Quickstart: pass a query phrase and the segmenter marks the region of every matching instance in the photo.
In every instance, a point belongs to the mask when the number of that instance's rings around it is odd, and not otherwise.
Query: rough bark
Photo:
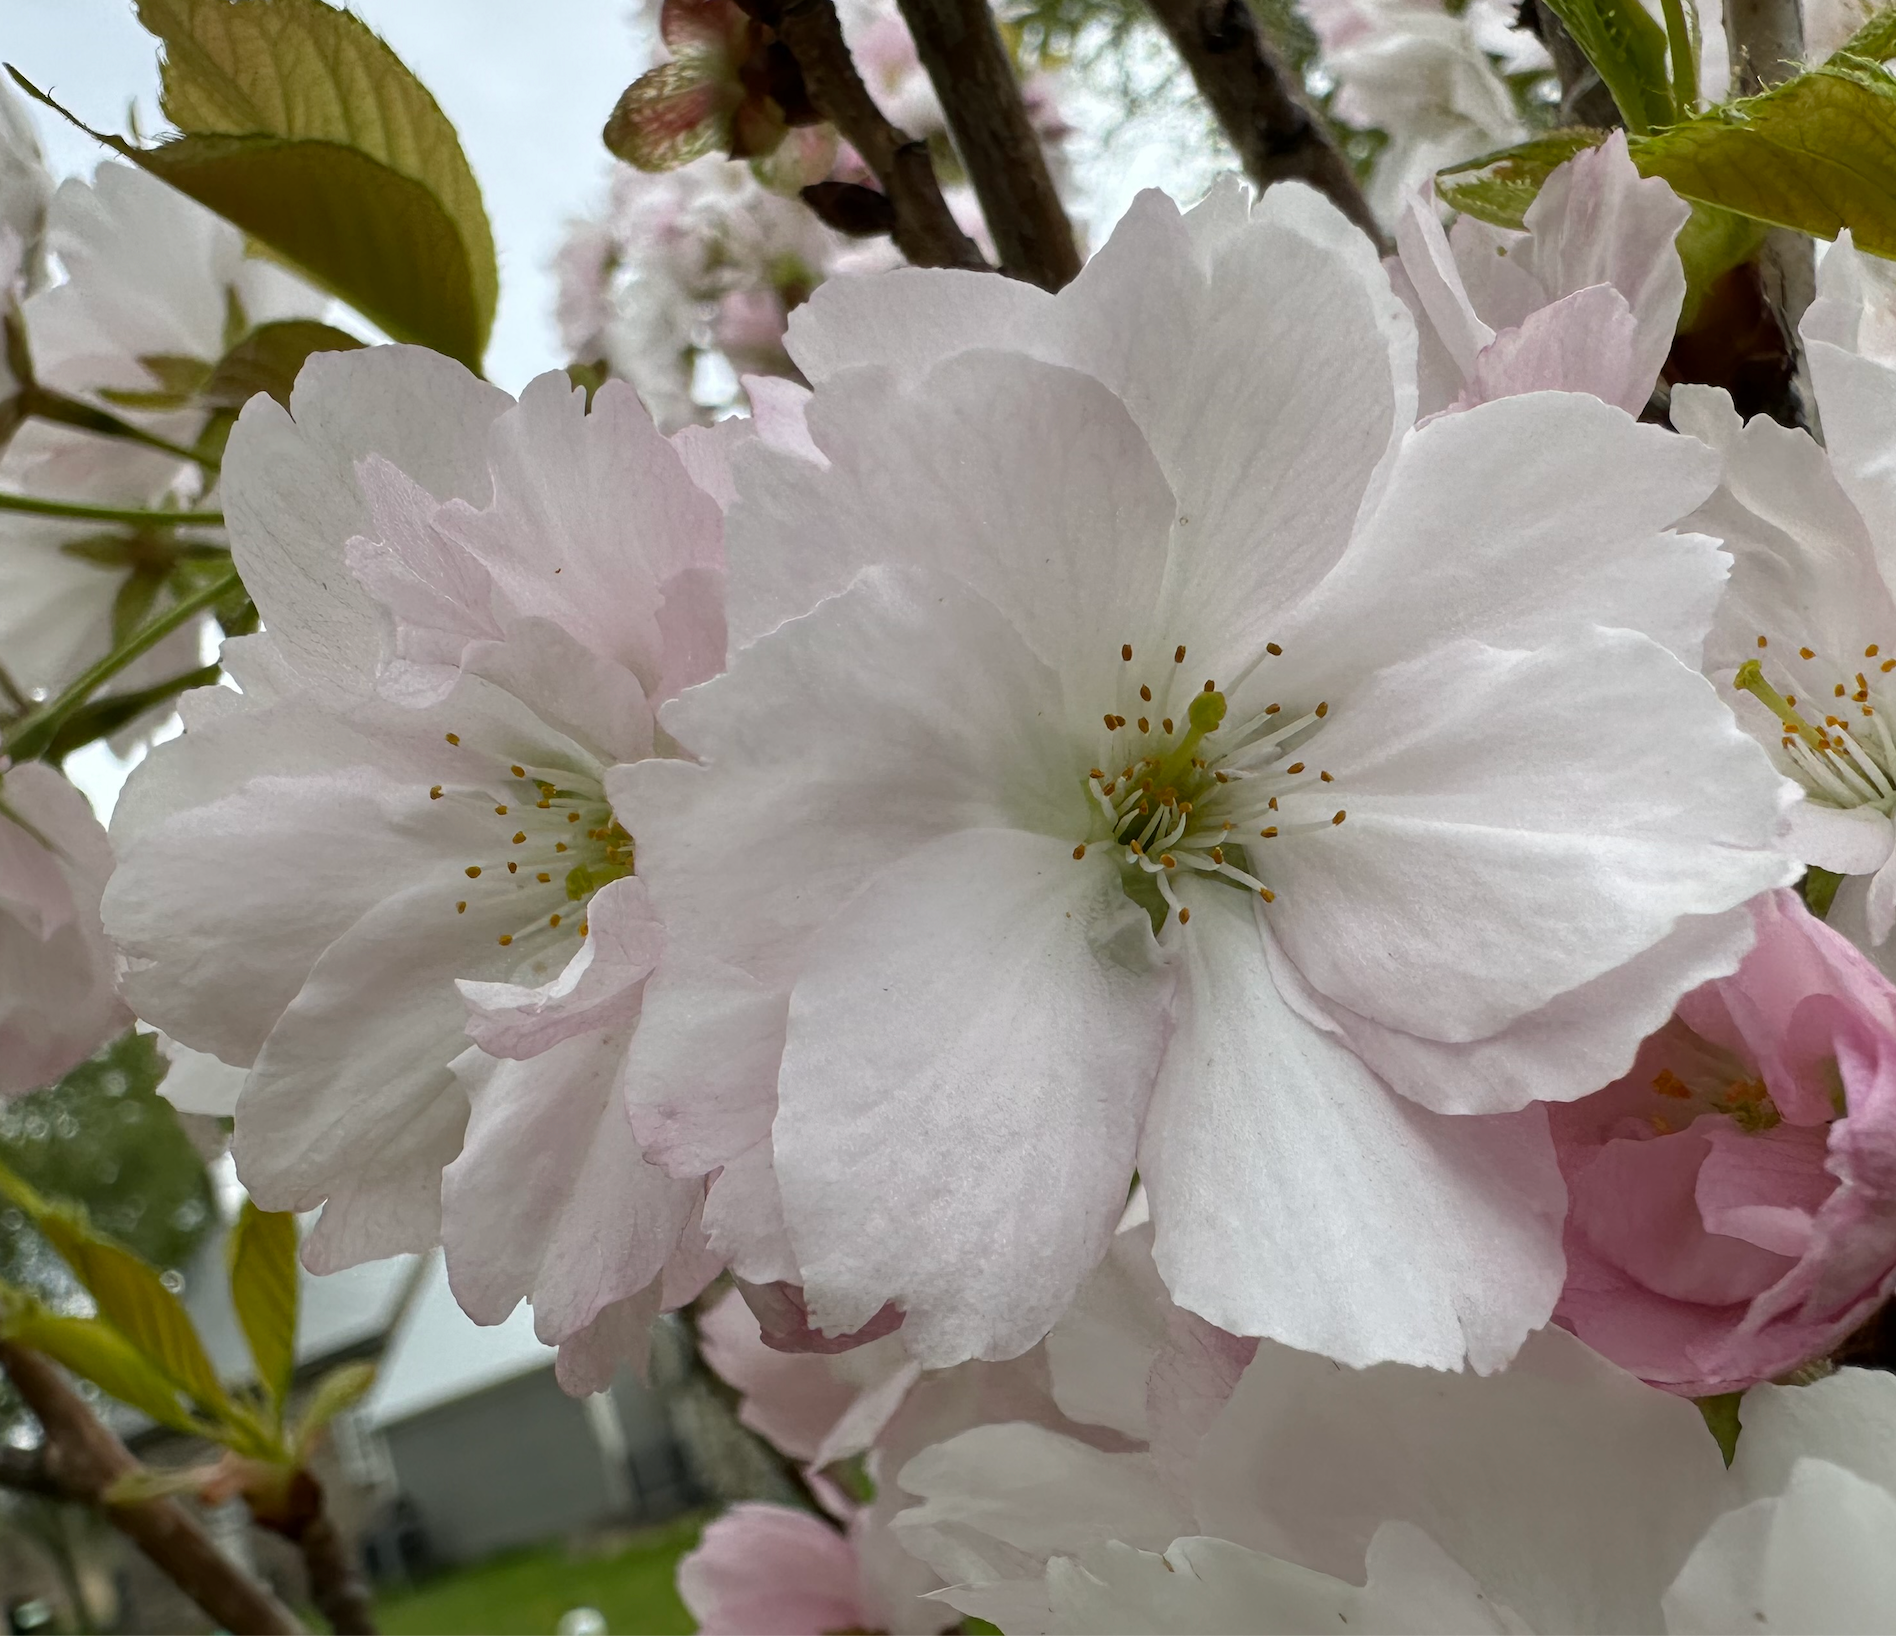
[[[959,227],[944,200],[925,143],[908,136],[884,116],[861,79],[850,56],[832,0],[787,0],[768,18],[794,57],[813,105],[859,153],[890,200],[894,215],[893,240],[912,264],[990,270],[973,241]]]
[[[1055,291],[1076,277],[1082,263],[1040,143],[1029,118],[1011,62],[987,0],[900,0],[900,7],[946,115],[948,126],[971,180],[1005,272]]]
[[[15,1344],[0,1341],[0,1365],[43,1429],[43,1469],[65,1498],[95,1506],[221,1627],[240,1636],[297,1636],[304,1628],[275,1596],[223,1556],[201,1524],[178,1502],[164,1498],[109,1505],[102,1496],[115,1480],[141,1467],[124,1443],[97,1419],[48,1358]]]
[[[1322,191],[1386,253],[1388,246],[1347,161],[1316,114],[1300,98],[1287,73],[1270,50],[1244,0],[1148,0],[1152,12],[1173,43],[1252,181],[1261,189],[1286,180],[1304,181]]]

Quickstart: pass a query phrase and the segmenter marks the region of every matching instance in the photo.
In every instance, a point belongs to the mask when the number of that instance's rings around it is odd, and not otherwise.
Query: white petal
[[[1143,1442],[1150,1436],[1147,1408],[1147,1376],[1166,1343],[1166,1313],[1170,1303],[1152,1260],[1150,1227],[1144,1226],[1116,1232],[1104,1260],[1082,1287],[1072,1307],[1048,1335],[1045,1344],[1055,1401],[1069,1420],[1110,1427]]]
[[[992,829],[949,835],[877,874],[810,944],[792,999],[773,1141],[787,1221],[816,1325],[834,1334],[863,1325],[890,1299],[906,1309],[905,1343],[931,1368],[973,1357],[1010,1357],[1042,1338],[1104,1252],[1131,1180],[1133,1149],[1160,1048],[1167,981],[1122,967],[1100,948],[1146,914],[1123,895],[1112,863],[1075,863],[1064,840]]]
[[[1672,932],[1625,964],[1559,996],[1485,1039],[1450,1044],[1381,1025],[1316,996],[1288,960],[1273,961],[1273,972],[1288,1002],[1317,1027],[1336,1032],[1371,1068],[1405,1095],[1438,1114],[1502,1114],[1538,1101],[1568,1101],[1590,1094],[1629,1070],[1641,1041],[1666,1023],[1677,997],[1736,970],[1755,938],[1751,916],[1742,908],[1722,914],[1684,917]]]
[[[1103,692],[1095,716],[1114,702],[1121,642],[1142,639],[1165,570],[1166,544],[1175,513],[1173,497],[1139,428],[1111,391],[1084,374],[1013,354],[979,351],[951,357],[906,391],[883,372],[860,372],[825,389],[809,410],[810,429],[831,459],[826,467],[757,444],[739,455],[739,498],[728,515],[733,643],[751,640],[845,587],[865,565],[911,564],[957,578],[1015,618],[1039,657],[1067,673],[1075,665]]]
[[[663,926],[652,911],[643,882],[628,878],[607,883],[583,908],[588,935],[559,975],[537,987],[461,979],[456,983],[468,1008],[468,1036],[491,1056],[519,1059],[534,1056],[576,1033],[626,1027],[638,1017],[639,986],[656,965],[664,944]]]
[[[362,1171],[388,1168],[407,1148],[411,1126],[454,1131],[451,1147],[431,1135],[415,1157],[417,1189],[426,1182],[438,1200],[440,1167],[457,1151],[466,1102],[448,1066],[465,1048],[465,1012],[453,977],[479,962],[501,932],[519,929],[508,895],[473,899],[466,914],[456,914],[453,877],[420,882],[374,906],[323,953],[265,1042],[239,1103],[234,1144],[240,1178],[267,1209],[308,1209],[335,1190],[356,1190]],[[438,1110],[459,1109],[452,1121]]]
[[[1822,1459],[1799,1459],[1783,1497],[1758,1500],[1720,1518],[1697,1547],[1664,1599],[1667,1631],[1682,1636],[1742,1631],[1797,1636],[1811,1632],[1896,1634],[1896,1557],[1888,1548],[1896,1527],[1896,1495]]]
[[[372,676],[378,653],[374,605],[343,564],[345,542],[365,533],[370,519],[356,479],[356,461],[379,454],[436,497],[485,502],[489,493],[486,429],[512,403],[506,394],[478,380],[459,364],[419,347],[377,347],[354,352],[315,354],[299,376],[288,411],[261,393],[248,404],[229,440],[221,483],[234,560],[268,627],[303,672],[360,688]]]
[[[1165,1491],[1145,1454],[1106,1454],[1039,1426],[1018,1423],[980,1426],[919,1453],[895,1474],[901,1488],[925,1502],[898,1515],[894,1527],[903,1544],[949,1582],[1038,1576],[1049,1555],[1070,1553],[1110,1538],[1150,1550],[1162,1549],[1191,1526],[1189,1517]]]
[[[1202,1445],[1198,1510],[1202,1530],[1352,1581],[1362,1578],[1369,1544],[1384,1523],[1404,1521],[1425,1532],[1491,1596],[1539,1631],[1649,1631],[1659,1627],[1659,1599],[1728,1492],[1722,1462],[1693,1404],[1626,1376],[1560,1330],[1534,1336],[1509,1371],[1487,1378],[1385,1366],[1357,1373],[1266,1343]]]
[[[1547,641],[1534,653],[1506,653],[1463,641],[1384,672],[1338,703],[1312,751],[1337,779],[1320,794],[1285,798],[1312,820],[1334,804],[1349,820],[1264,853],[1277,897],[1270,919],[1284,949],[1318,992],[1377,1022],[1428,1038],[1465,1041],[1484,1037],[1651,948],[1685,916],[1716,914],[1796,877],[1797,866],[1773,848],[1781,802],[1790,792],[1704,680],[1655,643],[1625,630]]]
[[[616,1089],[625,1033],[598,1031],[568,1039],[528,1062],[500,1062],[471,1053],[456,1066],[472,1105],[463,1150],[444,1174],[442,1236],[454,1296],[478,1323],[500,1323],[523,1297],[534,1306],[536,1334],[548,1344],[561,1344],[588,1328],[608,1307],[637,1295],[657,1280],[702,1192],[700,1184],[672,1180],[643,1162]]]
[[[1310,1026],[1287,1007],[1268,979],[1263,938],[1248,896],[1210,884],[1192,890],[1176,1019],[1140,1146],[1139,1167],[1152,1201],[1157,1265],[1176,1301],[1233,1334],[1265,1335],[1357,1367],[1390,1359],[1441,1368],[1497,1368],[1551,1312],[1565,1270],[1558,1240],[1566,1201],[1541,1113],[1462,1120],[1432,1115],[1396,1096],[1338,1041]]]
[[[805,617],[740,653],[728,672],[664,707],[662,725],[707,766],[655,760],[612,770],[606,781],[616,814],[638,841],[638,866],[673,937],[715,942],[715,955],[770,983],[795,966],[801,938],[828,919],[870,873],[931,840],[964,829],[1022,827],[1079,840],[1092,823],[1084,750],[1066,730],[1067,698],[1059,675],[1035,658],[1002,611],[952,581],[914,571],[875,569]]]
[[[1344,559],[1277,636],[1300,676],[1331,699],[1352,668],[1393,663],[1464,636],[1499,646],[1529,647],[1593,623],[1641,631],[1695,665],[1723,583],[1726,564],[1711,538],[1669,531],[1717,485],[1719,461],[1701,446],[1578,393],[1534,393],[1433,420],[1405,439],[1382,500]],[[1613,481],[1570,503],[1549,504],[1585,468],[1613,472]]]
[[[1882,1371],[1847,1368],[1801,1389],[1762,1384],[1748,1393],[1742,1409],[1743,1429],[1732,1475],[1748,1498],[1783,1492],[1796,1461],[1803,1456],[1819,1458],[1850,1469],[1866,1480],[1896,1493],[1896,1378]]]

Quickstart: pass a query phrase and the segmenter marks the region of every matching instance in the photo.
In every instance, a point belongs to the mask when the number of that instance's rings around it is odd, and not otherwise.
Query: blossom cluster
[[[824,224],[796,197],[801,186],[826,180],[860,185],[873,180],[861,158],[826,125],[791,131],[768,157],[754,162],[710,151],[678,168],[646,169],[615,163],[602,213],[574,224],[557,254],[558,318],[562,342],[575,360],[632,381],[660,426],[669,431],[709,417],[750,376],[801,378],[783,342],[787,318],[828,276],[888,271],[901,261],[888,239],[855,239]],[[858,0],[843,8],[845,33],[870,93],[893,123],[952,163],[943,110],[918,58],[913,40],[891,0]],[[682,65],[701,36],[746,25],[736,0],[665,0],[656,22]],[[1036,131],[1061,179],[1067,128],[1054,75],[1030,75],[1022,90]],[[681,117],[716,129],[719,104],[693,83],[653,108],[651,118],[675,149]],[[971,186],[951,176],[945,197],[958,222],[992,252]]]
[[[38,383],[146,438],[31,420],[0,462],[4,493],[157,513],[217,505],[223,526],[197,534],[9,514],[0,559],[40,601],[7,600],[0,641],[21,709],[59,689],[226,546],[257,619],[226,622],[221,684],[182,693],[182,729],[131,774],[107,837],[49,765],[0,766],[0,1095],[49,1081],[133,1016],[222,1065],[237,1174],[263,1209],[320,1213],[302,1254],[317,1273],[439,1244],[456,1299],[483,1324],[526,1302],[572,1393],[641,1361],[657,1314],[692,1308],[706,1354],[825,1511],[741,1507],[711,1528],[680,1579],[706,1630],[1154,1629],[1804,1630],[1888,1620],[1896,1381],[1833,1360],[1896,1289],[1896,291],[1889,266],[1838,240],[1801,329],[1821,439],[1662,376],[1688,290],[1677,243],[1690,209],[1612,137],[1555,170],[1516,230],[1442,219],[1427,190],[1402,190],[1391,260],[1314,191],[1223,182],[1191,210],[1148,191],[1065,290],[964,271],[846,265],[827,229],[731,159],[621,182],[615,219],[569,251],[572,335],[630,334],[620,374],[587,392],[553,371],[512,396],[434,351],[395,345],[312,352],[289,389],[206,426],[198,386],[251,326],[324,308],[218,221],[123,166],[52,192],[10,124],[6,298]],[[680,360],[708,335],[748,376],[749,414],[697,425]],[[1693,1400],[1745,1393],[1730,1469]]]

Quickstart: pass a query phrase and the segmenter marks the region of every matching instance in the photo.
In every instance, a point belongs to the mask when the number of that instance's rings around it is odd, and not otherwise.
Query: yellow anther
[[[1181,925],[1188,923],[1192,913],[1188,907],[1181,906],[1178,912],[1178,920]]]
[[[526,775],[525,769],[521,766],[516,764],[511,766],[510,771],[514,777],[524,779]]]
[[[466,866],[465,873],[470,879],[479,877],[482,872],[481,866],[476,865],[474,866]]]
[[[1180,645],[1175,649],[1174,660],[1174,664],[1182,664],[1186,656],[1187,649],[1185,645]]]
[[[1270,642],[1266,644],[1266,652],[1272,656],[1281,656],[1283,650],[1280,645],[1274,642]]]
[[[1338,810],[1333,816],[1331,821],[1333,826],[1340,825],[1345,821],[1346,815],[1346,810]]]
[[[1123,661],[1130,662],[1133,655],[1133,650],[1130,643],[1122,644],[1121,655]]]
[[[1815,657],[1814,651],[1808,647],[1801,647],[1799,650],[1800,657],[1806,660],[1809,660]]]
[[[512,844],[518,845],[524,843],[527,837],[525,831],[517,831],[512,838]]]
[[[457,913],[465,913],[468,903],[464,900],[457,902],[456,907]]]
[[[458,746],[461,741],[458,735],[449,731],[444,735],[447,743],[452,746]]]
[[[546,872],[539,872],[536,876],[536,880],[541,883],[550,883],[551,879],[551,875]]]
[[[549,927],[556,928],[561,924],[562,916],[557,913],[552,913],[549,918]]]
[[[443,798],[443,786],[438,784],[431,787],[429,793],[430,799],[437,800]]]
[[[498,938],[499,945],[505,947],[511,945],[513,938],[511,934],[501,934]]]
[[[1262,838],[1275,838],[1279,832],[1275,826],[1270,826],[1259,831]]]
[[[1082,843],[1073,848],[1072,857],[1076,860],[1080,860],[1084,858],[1086,851],[1086,844]]]
[[[1267,904],[1275,901],[1275,894],[1268,888],[1260,888],[1260,896]]]
[[[493,809],[497,815],[504,816],[508,814],[508,806],[504,805],[498,805]]]
[[[1301,762],[1297,762],[1290,765],[1286,770],[1287,775],[1295,775],[1299,774],[1305,770],[1305,763]]]

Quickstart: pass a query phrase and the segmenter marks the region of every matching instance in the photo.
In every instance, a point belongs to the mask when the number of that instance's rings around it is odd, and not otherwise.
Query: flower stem
[[[119,647],[87,669],[61,693],[14,727],[6,740],[6,751],[16,760],[34,759],[46,753],[65,717],[84,703],[97,689],[199,613],[243,585],[234,568],[169,607]]]
[[[46,517],[152,526],[187,526],[222,527],[225,520],[222,511],[172,511],[102,506],[0,492],[0,510]]]
[[[221,464],[215,457],[157,436],[117,416],[35,383],[22,393],[26,414],[102,435],[136,443],[195,464],[212,473],[220,472]]]

